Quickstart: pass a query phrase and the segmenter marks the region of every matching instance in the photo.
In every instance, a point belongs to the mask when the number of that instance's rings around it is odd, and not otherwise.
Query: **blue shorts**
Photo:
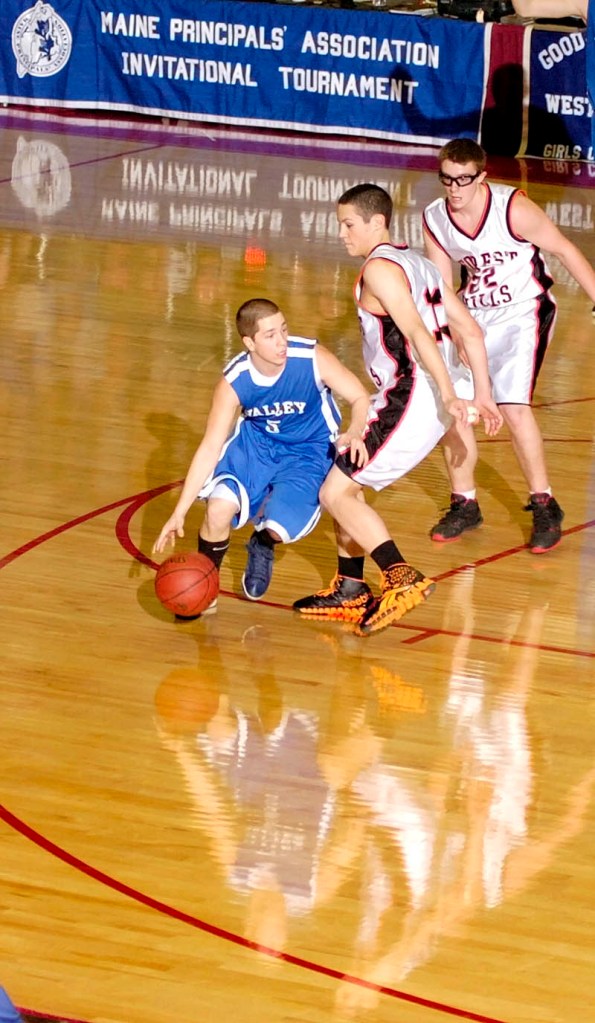
[[[200,499],[218,496],[237,501],[238,511],[232,522],[233,528],[239,528],[252,519],[257,530],[269,528],[278,534],[285,543],[293,542],[307,535],[316,525],[320,517],[319,490],[334,461],[336,451],[331,441],[287,444],[269,439],[244,422],[228,443],[211,477],[198,495]]]

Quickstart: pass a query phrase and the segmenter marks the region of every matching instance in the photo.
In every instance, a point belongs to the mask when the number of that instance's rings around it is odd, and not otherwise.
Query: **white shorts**
[[[516,304],[478,312],[470,310],[484,331],[493,398],[497,404],[521,404],[530,405],[541,366],[554,332],[557,309],[554,299],[547,293],[539,297]]]
[[[451,418],[444,409],[433,383],[421,369],[417,366],[411,390],[404,398],[402,407],[389,409],[372,406],[368,418],[368,427],[364,438],[369,456],[368,464],[360,469],[353,465],[346,453],[339,455],[336,461],[338,468],[360,485],[380,491],[408,473],[430,453],[450,426]]]

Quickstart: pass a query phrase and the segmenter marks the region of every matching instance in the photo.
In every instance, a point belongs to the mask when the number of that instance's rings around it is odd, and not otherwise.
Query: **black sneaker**
[[[369,586],[363,581],[336,574],[329,587],[309,596],[300,599],[293,603],[293,608],[305,617],[313,617],[358,623],[362,619],[369,607],[373,604],[374,598]]]
[[[274,557],[274,550],[258,542],[256,536],[252,535],[246,547],[248,557],[245,570],[242,579],[242,587],[247,598],[251,600],[258,600],[262,598],[268,589],[272,576]]]
[[[476,528],[482,524],[483,518],[477,500],[473,499],[467,499],[460,495],[452,493],[451,498],[451,504],[449,509],[431,530],[430,535],[432,540],[443,543],[451,542],[459,538],[464,532]]]
[[[557,546],[560,542],[562,537],[561,524],[564,517],[564,513],[555,498],[546,493],[531,494],[530,502],[525,506],[525,510],[533,512],[533,527],[529,543],[529,547],[532,553],[543,553]]]

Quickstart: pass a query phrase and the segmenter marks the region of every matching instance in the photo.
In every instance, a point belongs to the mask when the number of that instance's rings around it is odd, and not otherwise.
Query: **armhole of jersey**
[[[519,235],[512,229],[511,216],[512,204],[517,196],[526,196],[527,194],[525,190],[521,189],[515,189],[510,196],[508,202],[506,212],[506,218],[507,228],[512,238],[517,241],[525,243],[529,241],[529,239]]]
[[[375,260],[381,260],[385,263],[389,263],[399,269],[408,288],[410,296],[413,294],[413,288],[408,274],[406,270],[399,261],[388,256],[374,256],[370,253],[360,271],[360,274],[356,281],[354,290],[357,307],[372,316],[391,316],[385,310],[381,313],[375,313],[368,309],[361,303],[357,293],[358,284],[361,284],[363,291],[364,277],[368,264]],[[397,249],[397,246],[392,246],[393,249]]]
[[[425,211],[422,215],[422,223],[423,227],[434,243],[443,253],[451,258],[446,250],[434,233],[429,224],[426,218]]]
[[[312,351],[312,365],[314,377],[318,390],[321,392],[325,390],[330,390],[324,382],[321,375],[317,358],[318,350],[317,345],[315,341]]]

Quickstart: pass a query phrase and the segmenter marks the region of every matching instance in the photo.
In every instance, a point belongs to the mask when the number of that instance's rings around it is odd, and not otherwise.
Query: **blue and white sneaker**
[[[257,537],[253,534],[246,546],[248,557],[245,570],[242,579],[242,587],[247,598],[251,600],[258,600],[262,598],[268,589],[272,575],[274,559],[274,550],[258,542]]]

